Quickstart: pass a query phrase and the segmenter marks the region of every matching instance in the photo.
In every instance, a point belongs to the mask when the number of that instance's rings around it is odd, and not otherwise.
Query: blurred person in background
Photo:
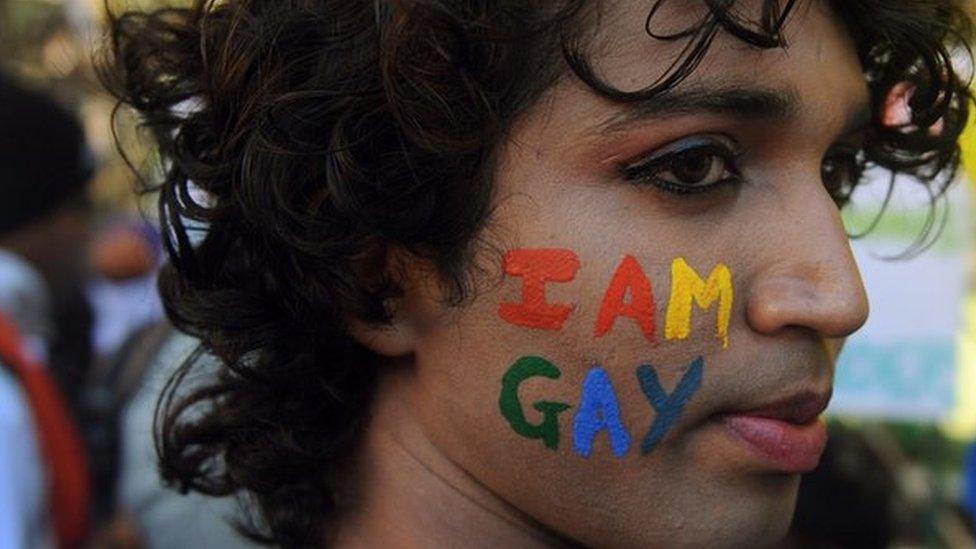
[[[168,380],[188,356],[192,356],[200,344],[197,340],[177,331],[166,321],[161,321],[136,332],[128,339],[111,362],[111,388],[114,401],[119,404],[117,426],[119,439],[117,477],[114,492],[116,499],[115,516],[105,527],[100,538],[107,547],[144,547],[150,549],[182,549],[188,547],[204,547],[216,549],[247,547],[254,545],[237,534],[231,520],[239,509],[234,498],[213,498],[194,493],[183,494],[165,485],[158,473],[158,458],[153,440],[153,421],[159,395]],[[205,381],[216,371],[216,363],[210,356],[211,369],[196,378]]]
[[[89,209],[85,193],[93,168],[82,128],[71,114],[43,95],[29,91],[0,74],[0,548],[77,547],[87,534],[89,493],[87,461],[70,405],[71,388],[80,389],[91,353],[87,337],[90,315],[79,290],[84,268]],[[50,371],[43,363],[56,365]]]
[[[12,75],[4,78],[0,120],[2,195],[0,202],[0,279],[7,281],[0,290],[0,306],[17,325],[31,354],[46,363],[46,372],[54,379],[84,444],[92,490],[88,504],[90,520],[96,527],[115,512],[114,489],[118,473],[118,435],[120,411],[125,402],[117,400],[114,386],[121,381],[119,372],[109,370],[112,356],[129,333],[157,319],[161,313],[154,289],[154,270],[159,250],[153,243],[153,229],[146,221],[117,213],[97,224],[88,192],[95,165],[78,118],[47,97],[15,84]]]
[[[76,389],[83,386],[93,359],[91,335],[93,316],[85,292],[89,276],[88,246],[91,236],[92,209],[88,195],[88,183],[94,171],[94,161],[77,118],[46,97],[17,88],[8,83],[5,87],[2,108],[2,145],[0,155],[3,200],[0,204],[0,245],[9,254],[14,254],[34,271],[44,289],[43,306],[36,307],[30,322],[43,341],[44,357],[62,389]],[[78,390],[65,392],[74,411],[80,407]]]

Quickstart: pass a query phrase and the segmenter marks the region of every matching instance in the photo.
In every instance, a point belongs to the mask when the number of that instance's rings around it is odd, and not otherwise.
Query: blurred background
[[[142,199],[133,192],[135,175],[117,150],[113,135],[112,112],[115,104],[99,84],[92,62],[100,41],[99,24],[104,18],[104,0],[0,0],[0,69],[15,77],[19,83],[52,97],[75,114],[83,126],[95,170],[86,190],[90,201],[92,237],[90,254],[97,278],[89,290],[95,310],[93,345],[97,355],[109,354],[118,348],[132,327],[157,319],[162,313],[153,291],[143,292],[145,288],[153,289],[152,271],[160,256],[158,240],[153,235],[152,198]],[[115,126],[121,133],[120,140],[133,163],[140,166],[145,157],[144,140],[136,138],[132,121],[121,111]],[[151,6],[154,2],[127,1],[126,5]]]
[[[872,301],[872,318],[863,331],[849,341],[839,367],[834,399],[829,412],[833,440],[820,470],[804,479],[794,532],[786,545],[794,547],[976,547],[976,297],[976,229],[971,214],[976,188],[976,130],[965,136],[966,170],[932,216],[929,196],[910,182],[895,181],[895,192],[888,197],[889,179],[873,173],[844,216],[851,234],[868,233],[853,241]],[[80,119],[87,140],[92,174],[86,193],[84,220],[71,228],[84,255],[84,268],[74,275],[70,304],[75,326],[83,327],[61,354],[91,358],[73,361],[51,355],[53,374],[69,395],[67,407],[77,422],[93,478],[90,507],[91,527],[85,544],[102,547],[178,547],[195,538],[189,546],[241,546],[228,531],[216,526],[231,508],[167,491],[155,479],[149,430],[154,383],[164,374],[148,365],[152,356],[186,352],[187,345],[163,349],[170,338],[155,291],[155,272],[162,260],[151,198],[134,194],[135,175],[115,147],[115,134],[135,167],[142,166],[150,149],[126,111],[119,112],[112,126],[114,102],[101,90],[91,62],[100,43],[99,24],[104,18],[103,0],[0,0],[0,69],[24,85],[49,95]],[[929,225],[939,238],[921,244],[915,238]],[[152,0],[126,0],[127,7],[163,4]]]

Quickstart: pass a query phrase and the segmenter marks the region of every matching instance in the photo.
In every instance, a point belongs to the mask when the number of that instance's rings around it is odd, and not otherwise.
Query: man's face
[[[868,106],[868,93],[852,42],[826,6],[802,2],[785,27],[788,49],[757,50],[722,32],[699,68],[676,89],[650,102],[621,104],[603,99],[574,77],[563,78],[516,125],[497,153],[495,208],[475,264],[488,269],[477,296],[459,308],[443,305],[432,283],[416,282],[408,291],[399,313],[416,336],[416,366],[401,382],[410,411],[436,449],[503,501],[562,536],[592,546],[748,546],[773,541],[785,533],[792,516],[800,472],[814,467],[823,443],[822,427],[814,419],[829,398],[838,342],[863,324],[867,315],[866,297],[831,190],[824,180],[851,172],[859,125]],[[590,47],[590,61],[605,80],[623,90],[640,89],[662,75],[683,43],[660,42],[643,33],[649,3],[633,1],[609,8]],[[691,3],[670,2],[658,21],[663,27],[687,25]]]

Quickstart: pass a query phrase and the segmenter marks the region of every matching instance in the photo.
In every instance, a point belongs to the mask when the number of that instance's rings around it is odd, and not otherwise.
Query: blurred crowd
[[[149,545],[146,528],[151,525],[153,545],[178,546],[164,540],[168,531],[209,546],[222,546],[233,535],[220,516],[207,516],[208,505],[198,505],[174,491],[164,491],[156,476],[151,430],[156,393],[169,365],[179,365],[179,353],[190,350],[185,340],[175,339],[164,320],[152,280],[162,252],[152,224],[134,215],[97,216],[88,194],[95,168],[95,159],[76,116],[43,94],[4,75],[0,77],[0,182],[5,200],[0,201],[0,445],[0,547],[137,547]]]

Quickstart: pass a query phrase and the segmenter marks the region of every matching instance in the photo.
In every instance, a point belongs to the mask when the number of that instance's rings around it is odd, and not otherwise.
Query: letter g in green
[[[521,358],[514,363],[503,377],[499,404],[501,412],[516,433],[530,439],[541,439],[547,448],[557,450],[559,442],[559,433],[558,414],[570,408],[567,403],[544,401],[534,403],[532,407],[544,415],[542,422],[537,425],[530,424],[525,417],[518,395],[518,388],[523,381],[533,377],[543,377],[551,379],[560,379],[561,371],[550,362],[540,357],[530,356]]]

